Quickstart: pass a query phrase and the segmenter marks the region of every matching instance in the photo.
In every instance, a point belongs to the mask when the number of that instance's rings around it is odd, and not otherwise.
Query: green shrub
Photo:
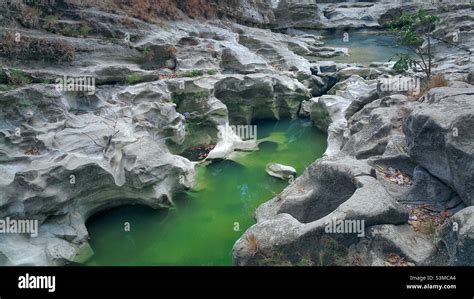
[[[86,24],[83,25],[79,28],[78,32],[80,36],[88,36],[92,30],[91,27]]]
[[[437,23],[441,21],[438,16],[429,14],[426,10],[419,10],[415,13],[404,13],[399,17],[388,23],[391,32],[395,34],[398,44],[414,50],[414,53],[419,59],[412,58],[412,56],[404,54],[398,54],[390,59],[396,61],[394,68],[397,72],[407,71],[407,70],[414,66],[419,66],[425,73],[429,80],[430,79],[433,65],[432,36],[432,31],[435,30]],[[427,42],[427,48],[423,50],[423,46],[425,39]]]
[[[59,17],[55,15],[49,15],[44,18],[44,26],[48,28],[52,27],[59,19]]]
[[[22,70],[12,69],[14,70],[10,70],[9,83],[12,85],[16,85],[16,86],[28,84],[31,84],[32,81],[31,80]]]
[[[87,36],[91,33],[92,29],[88,24],[84,24],[79,27],[72,27],[74,26],[67,24],[69,25],[65,25],[60,31],[62,35],[74,37],[78,37],[83,36],[83,37]]]
[[[77,33],[74,27],[68,24],[69,25],[65,25],[61,30],[61,34],[67,36],[76,36],[77,34]]]
[[[308,254],[304,254],[306,255],[302,255],[300,261],[294,265],[296,266],[305,267],[310,266],[314,266],[314,262],[312,260],[310,255]]]
[[[172,102],[173,102],[179,106],[183,101],[187,101],[195,103],[197,103],[203,100],[207,100],[208,96],[209,98],[209,93],[205,90],[201,90],[203,91],[199,91],[192,93],[186,93],[178,94],[174,93],[171,98]]]
[[[183,74],[182,73],[182,77],[196,77],[204,75],[204,74],[203,70],[195,69],[192,70]]]
[[[214,70],[208,70],[207,73],[209,75],[213,75],[217,74],[217,70],[213,69]]]

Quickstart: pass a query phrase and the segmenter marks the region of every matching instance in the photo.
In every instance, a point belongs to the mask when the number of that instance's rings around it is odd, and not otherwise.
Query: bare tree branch
[[[84,132],[81,133],[83,134],[93,141],[95,145],[96,145],[101,148],[104,146],[99,144],[93,139],[93,138],[86,133]]]

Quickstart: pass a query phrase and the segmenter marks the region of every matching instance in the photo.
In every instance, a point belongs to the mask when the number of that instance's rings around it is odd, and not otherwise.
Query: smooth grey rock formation
[[[344,145],[342,150],[343,152],[354,156],[359,159],[364,159],[378,155],[383,155],[386,150],[389,143],[396,135],[401,135],[400,130],[404,116],[401,109],[405,105],[410,105],[406,97],[402,95],[395,95],[373,101],[351,117],[348,122],[348,128],[350,135]]]
[[[421,104],[415,107],[406,120],[404,127],[410,157],[458,193],[464,202],[468,205],[474,205],[474,146],[473,142],[474,138],[472,128],[474,124],[474,88],[463,89],[443,87],[430,90],[426,96],[426,100]]]
[[[340,48],[331,47],[327,47],[323,46],[323,47],[316,46],[315,46],[308,48],[312,51],[306,56],[310,56],[320,58],[330,58],[340,56],[349,56],[349,49],[340,47]]]
[[[351,30],[358,29],[375,29],[386,28],[386,21],[400,15],[402,12],[412,12],[421,9],[433,10],[437,8],[434,3],[419,1],[407,1],[402,4],[388,1],[347,2],[327,1],[318,4],[320,15],[320,28],[331,29],[343,29],[350,28]]]
[[[286,28],[290,27],[295,28],[312,28],[319,27],[319,15],[317,1],[315,0],[302,1],[294,0],[279,0],[275,1],[274,10],[276,22],[276,26],[280,28]]]
[[[469,223],[472,215],[471,204],[472,184],[473,138],[467,128],[471,126],[473,98],[470,82],[472,63],[472,52],[445,48],[435,41],[436,53],[444,53],[435,60],[434,69],[448,79],[449,88],[435,88],[417,102],[411,96],[392,91],[384,93],[377,89],[378,81],[363,80],[395,75],[392,69],[394,63],[373,63],[368,67],[321,62],[311,65],[314,84],[311,93],[329,93],[302,102],[299,114],[303,117],[310,117],[317,126],[328,131],[328,156],[315,162],[292,184],[277,196],[257,209],[257,222],[236,243],[233,250],[234,264],[239,265],[258,265],[272,259],[272,253],[278,253],[291,264],[297,264],[302,256],[318,257],[324,251],[325,225],[335,218],[352,219],[359,217],[369,223],[365,237],[358,239],[353,235],[331,236],[339,246],[348,247],[354,256],[362,257],[362,265],[384,266],[390,254],[396,254],[406,263],[417,265],[472,265],[472,234]],[[452,4],[442,9],[428,3],[407,4],[402,7],[395,3],[318,3],[320,16],[310,26],[340,30],[350,28],[378,28],[386,26],[385,21],[403,12],[426,8],[442,17],[446,22],[436,28],[435,35],[439,38],[450,38],[450,27],[458,29],[473,22],[465,17],[467,6]],[[408,216],[405,204],[428,204],[437,211],[457,212],[455,216],[449,217],[439,240],[440,235],[427,236],[417,232],[407,222]],[[398,169],[413,180],[410,184],[398,185],[390,183],[370,166]],[[316,50],[319,46],[307,47],[315,53],[310,54],[302,50],[301,54],[307,56],[328,56],[333,54]],[[469,39],[471,32],[462,29],[462,39]],[[258,240],[256,249],[249,240]],[[324,84],[316,84],[320,77]],[[463,229],[452,230],[457,225]],[[364,83],[364,89],[356,85]]]
[[[407,194],[399,201],[404,201],[419,204],[428,204],[432,207],[441,211],[445,210],[447,211],[456,212],[465,207],[463,203],[455,192],[435,177],[430,174],[421,166],[416,166],[413,172],[413,186]]]
[[[198,78],[183,78],[168,80],[166,81],[168,88],[171,93],[171,99],[176,106],[176,110],[185,118],[187,134],[183,142],[172,147],[176,152],[182,152],[183,150],[204,144],[215,144],[218,140],[218,126],[228,123],[228,111],[226,106],[213,95],[214,91],[214,84],[220,79],[216,76]]]
[[[286,72],[294,72],[297,79],[307,79],[311,75],[310,64],[308,60],[300,56],[312,53],[309,48],[314,45],[320,43],[317,37],[292,36],[274,33],[270,31],[246,27],[234,24],[231,27],[234,32],[239,35],[238,42],[266,61],[269,67],[265,72],[271,73],[276,72],[281,72],[284,74],[289,74]],[[240,58],[245,61],[247,58],[245,55]]]
[[[337,72],[336,74],[336,78],[338,81],[342,81],[355,75],[359,76],[365,79],[372,79],[376,78],[383,73],[377,69],[375,68],[370,68],[354,66],[350,66],[345,68],[344,68]]]
[[[102,210],[121,205],[138,203],[158,208],[171,206],[173,194],[193,186],[194,164],[177,154],[198,145],[217,145],[208,155],[208,159],[225,159],[235,150],[256,150],[255,140],[243,140],[234,134],[223,134],[222,126],[244,124],[262,118],[296,117],[302,101],[310,98],[309,89],[324,89],[322,79],[312,77],[310,62],[300,55],[311,55],[314,47],[322,46],[317,35],[292,36],[237,24],[228,20],[196,20],[164,21],[158,25],[130,17],[129,24],[123,23],[123,15],[79,6],[70,9],[68,15],[77,22],[88,20],[94,25],[93,36],[78,38],[22,28],[22,36],[33,36],[46,40],[60,39],[75,48],[76,56],[69,64],[17,60],[13,66],[10,61],[0,58],[5,67],[22,69],[33,82],[54,81],[59,77],[87,76],[95,79],[95,93],[58,92],[52,84],[29,85],[0,95],[0,136],[2,165],[0,169],[0,216],[35,217],[40,221],[40,235],[37,239],[14,238],[6,235],[1,249],[2,263],[10,265],[22,264],[57,265],[84,260],[93,253],[87,243],[87,231],[83,223],[92,215]],[[268,25],[274,21],[270,2],[248,0],[231,3],[220,3],[215,7],[221,16],[245,24]],[[29,254],[27,261],[15,253],[24,245]],[[8,83],[2,66],[0,83]],[[128,34],[130,39],[121,39]]]
[[[337,64],[331,61],[327,62],[323,61],[321,62],[320,62],[315,66],[317,66],[320,73],[333,73],[337,71]]]
[[[236,243],[233,254],[236,265],[253,265],[279,251],[295,263],[306,253],[317,255],[322,252],[327,225],[333,220],[364,221],[363,238],[356,233],[329,235],[343,247],[357,247],[365,256],[365,265],[383,265],[388,251],[395,251],[415,264],[472,265],[472,209],[464,207],[472,204],[472,111],[472,39],[470,7],[450,4],[439,8],[431,4],[365,3],[322,3],[287,0],[217,2],[215,9],[224,20],[197,20],[165,21],[155,25],[131,17],[132,26],[123,23],[123,15],[82,7],[67,10],[71,25],[87,19],[93,27],[94,36],[81,38],[61,36],[42,30],[23,28],[8,15],[0,20],[3,28],[17,28],[23,36],[33,36],[50,41],[59,38],[76,49],[74,60],[67,64],[1,58],[0,83],[8,83],[8,68],[19,68],[35,83],[52,82],[62,76],[90,76],[96,79],[95,93],[59,92],[50,84],[33,84],[0,93],[0,217],[33,218],[40,222],[39,236],[0,235],[0,265],[60,265],[87,260],[92,254],[84,221],[99,211],[124,204],[142,204],[157,208],[173,206],[173,194],[193,186],[194,164],[177,154],[198,145],[216,145],[207,159],[227,159],[234,150],[255,150],[256,140],[243,140],[233,132],[223,128],[227,125],[250,124],[256,120],[303,116],[312,118],[315,124],[328,131],[327,157],[315,162],[293,183],[280,194],[257,209],[257,222]],[[373,79],[393,72],[393,63],[373,63],[368,66],[319,61],[324,58],[348,54],[348,49],[325,47],[318,35],[302,33],[286,27],[340,30],[383,27],[387,18],[424,7],[441,16],[443,22],[433,33],[437,39],[452,39],[453,32],[460,34],[458,47],[448,47],[442,42],[435,42],[436,59],[433,72],[446,74],[450,88],[432,90],[419,102],[409,100],[405,95],[377,93]],[[402,203],[414,203],[422,194],[433,207],[453,212],[464,209],[448,220],[438,244],[439,254],[433,253],[435,242],[417,234],[406,225],[408,214]],[[375,165],[398,168],[413,177],[413,186],[394,186],[375,173]],[[287,35],[241,24],[286,28]],[[121,38],[130,33],[130,41]],[[453,229],[456,222],[460,230]]]
[[[271,251],[283,252],[290,261],[295,261],[300,256],[307,253],[314,254],[320,249],[320,242],[323,237],[328,235],[327,226],[335,220],[350,221],[355,220],[364,221],[363,231],[359,232],[359,237],[364,237],[366,227],[384,223],[399,224],[406,223],[408,216],[407,211],[385,192],[381,184],[374,178],[370,176],[370,168],[366,163],[343,157],[327,157],[315,162],[299,177],[277,197],[259,207],[257,211],[257,224],[248,229],[236,243],[233,250],[234,264],[239,265],[256,265]],[[356,243],[358,233],[342,233],[331,235],[344,245]],[[249,251],[248,238],[253,238],[259,240],[259,247],[257,251]],[[336,183],[339,188],[332,188]]]
[[[416,232],[408,225],[387,225],[376,225],[369,229],[367,235],[364,240],[361,240],[357,247],[356,251],[359,256],[363,257],[362,265],[369,266],[386,266],[385,261],[389,254],[396,254],[403,258],[407,262],[411,262],[415,265],[420,266],[431,264],[431,259],[436,253],[436,248],[434,243],[425,235]]]
[[[441,235],[441,239],[438,245],[442,250],[437,258],[447,258],[447,264],[459,266],[472,265],[474,262],[474,256],[472,253],[474,249],[474,207],[470,206],[456,213],[443,228]]]
[[[218,134],[218,141],[215,147],[209,153],[207,159],[224,159],[228,158],[233,152],[237,150],[244,151],[254,151],[258,150],[258,146],[256,140],[258,136],[254,136],[254,138],[249,140],[242,140],[236,133],[228,123],[223,124],[225,125],[220,125],[217,127],[219,131]]]
[[[247,0],[242,0],[238,1],[225,1],[218,4],[217,7],[218,12],[231,19],[235,20],[239,22],[260,25],[268,25],[274,22],[274,13],[272,9],[272,5],[271,1]]]
[[[310,117],[318,128],[328,131],[328,146],[325,155],[335,155],[341,150],[346,140],[346,134],[347,122],[346,115],[349,108],[354,101],[367,101],[358,99],[374,92],[376,88],[376,81],[367,81],[359,76],[355,75],[347,79],[336,84],[327,94],[320,97],[314,98],[304,104],[304,110],[309,111]]]
[[[472,85],[474,85],[474,71],[470,71],[467,77],[467,82]]]
[[[263,70],[268,67],[265,61],[261,58],[244,47],[243,46],[237,47],[233,46],[223,50],[221,56],[221,63],[220,67],[222,68],[223,72],[232,73],[239,73],[244,74],[255,73]]]
[[[325,3],[319,5],[320,11],[320,17],[323,28],[376,28],[380,27],[378,20],[393,4],[387,3]]]
[[[230,119],[230,124],[250,124],[252,120],[265,118],[278,119],[282,117],[289,117],[294,118],[297,116],[301,102],[309,98],[309,92],[301,83],[294,79],[279,75],[252,74],[247,76],[235,75],[229,76],[216,83],[215,88],[215,96],[226,105],[229,111]]]
[[[366,105],[378,99],[379,98],[379,94],[376,90],[372,90],[365,95],[363,95],[355,99],[351,102],[349,106],[346,110],[345,117],[346,119],[350,119],[355,113],[359,111]]]
[[[287,180],[291,178],[295,178],[296,174],[296,170],[293,167],[280,164],[276,163],[272,163],[272,164],[267,165],[265,171],[271,176],[285,180]]]
[[[40,232],[38,237],[3,236],[7,247],[3,247],[6,264],[60,265],[73,260],[87,248],[87,233],[83,226],[88,217],[98,211],[128,203],[141,203],[155,208],[172,206],[172,193],[192,187],[194,178],[194,166],[184,158],[171,154],[165,142],[179,143],[184,141],[184,119],[175,110],[175,106],[166,99],[166,87],[163,83],[134,85],[119,92],[112,90],[87,97],[70,94],[63,95],[50,86],[35,85],[2,94],[0,100],[2,122],[1,139],[2,145],[1,154],[3,161],[0,182],[0,216],[39,220]],[[12,249],[29,242],[34,253],[27,262]],[[12,101],[23,101],[25,105],[20,108],[11,105]],[[69,106],[85,112],[79,113],[68,112]],[[114,94],[113,101],[121,103],[115,107],[109,94]],[[84,113],[89,109],[95,113]],[[31,97],[36,100],[27,102]]]
[[[345,110],[350,104],[350,99],[339,96],[324,95],[318,98],[314,98],[310,100],[311,106],[311,110],[310,117],[313,121],[316,127],[322,130],[326,130],[328,133],[328,145],[325,154],[329,156],[337,154],[340,150],[344,142],[344,132],[348,123],[343,116]]]

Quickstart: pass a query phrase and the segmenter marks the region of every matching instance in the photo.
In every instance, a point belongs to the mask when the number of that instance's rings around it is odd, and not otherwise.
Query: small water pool
[[[258,152],[239,153],[233,162],[229,160],[214,163],[205,167],[198,167],[196,188],[174,200],[178,208],[171,210],[153,210],[147,207],[135,206],[119,208],[101,213],[91,218],[87,224],[90,235],[90,243],[95,255],[86,265],[174,265],[178,266],[209,265],[232,265],[231,251],[234,243],[248,227],[255,223],[254,216],[257,207],[283,190],[289,183],[268,176],[264,170],[267,163],[274,162],[294,166],[299,176],[306,167],[323,154],[326,148],[326,134],[319,131],[307,120],[298,120],[264,121],[256,123],[259,139],[265,139]],[[130,231],[124,231],[124,222],[130,223]]]
[[[334,47],[339,47],[348,48],[350,56],[340,56],[322,59],[323,60],[329,60],[346,63],[358,63],[367,65],[373,62],[388,62],[395,54],[402,53],[410,54],[410,51],[406,48],[398,46],[395,38],[392,34],[385,32],[349,32],[346,39],[343,32],[334,34],[326,35],[322,41],[325,42],[325,46]]]

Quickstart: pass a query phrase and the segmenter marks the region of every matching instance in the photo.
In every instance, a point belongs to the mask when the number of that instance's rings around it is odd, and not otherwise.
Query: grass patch
[[[214,69],[212,70],[208,70],[207,73],[209,75],[216,75],[218,71]]]
[[[300,254],[300,260],[295,263],[296,262],[292,262],[281,252],[272,252],[270,256],[265,256],[263,259],[259,260],[258,265],[261,266],[292,266],[303,267],[314,266],[315,264],[312,259],[309,253],[304,254]]]
[[[431,235],[436,234],[438,227],[438,225],[436,221],[432,219],[430,219],[426,221],[421,223],[419,227],[419,232],[426,235]]]
[[[13,69],[9,71],[9,83],[13,85],[19,86],[22,85],[31,84],[31,79],[21,70],[15,69]]]
[[[209,95],[207,91],[197,91],[199,92],[195,92],[193,95],[194,98],[199,99],[208,98]]]
[[[65,25],[61,30],[60,32],[62,35],[69,36],[75,36],[76,34],[75,35],[75,30],[73,26],[69,25]]]
[[[5,92],[13,90],[15,87],[11,85],[5,84],[0,84],[0,92]]]
[[[207,101],[209,95],[208,91],[204,90],[200,91],[199,91],[192,93],[185,93],[181,94],[173,93],[171,100],[174,103],[179,107],[183,101],[191,102],[199,105],[199,103],[203,101]]]
[[[86,37],[92,32],[92,28],[87,24],[83,24],[79,27],[68,24],[63,27],[60,31],[61,34],[65,36],[76,37]]]
[[[144,77],[142,75],[138,74],[132,74],[128,76],[127,77],[127,83],[131,85],[136,84],[140,82],[144,81]]]
[[[434,219],[428,219],[424,221],[419,224],[418,228],[418,232],[419,232],[427,236],[435,243],[439,242],[440,237],[441,225]]]
[[[202,70],[197,69],[193,69],[193,70],[186,72],[181,75],[181,77],[195,77],[202,76],[204,75],[204,71]]]
[[[273,252],[271,256],[266,257],[263,259],[259,261],[258,265],[261,266],[294,266],[285,256],[283,253],[279,252]]]
[[[347,248],[339,243],[338,241],[331,237],[327,236],[323,236],[321,239],[321,246],[319,251],[317,255],[317,261],[314,265],[321,266],[346,266],[350,264],[348,256]]]
[[[92,29],[89,25],[85,24],[83,24],[78,30],[79,35],[82,36],[87,36],[91,33]]]
[[[44,27],[47,28],[51,28],[59,19],[60,18],[56,15],[47,15],[44,19]]]
[[[17,69],[5,69],[5,72],[8,82],[7,84],[0,84],[0,91],[4,92],[13,90],[14,89],[19,86],[27,85],[32,83],[32,79],[26,74],[21,70]]]

